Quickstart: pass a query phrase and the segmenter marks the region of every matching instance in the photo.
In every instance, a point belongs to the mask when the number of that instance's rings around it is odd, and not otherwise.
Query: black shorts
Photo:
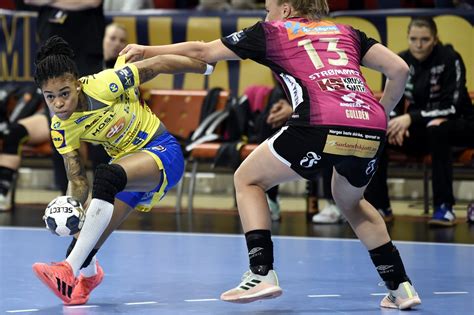
[[[343,175],[354,187],[362,187],[368,184],[377,167],[378,163],[385,141],[385,131],[369,129],[352,128],[343,126],[331,127],[313,127],[285,126],[268,140],[271,148],[275,156],[305,179],[314,180],[321,169],[334,166],[339,174]]]

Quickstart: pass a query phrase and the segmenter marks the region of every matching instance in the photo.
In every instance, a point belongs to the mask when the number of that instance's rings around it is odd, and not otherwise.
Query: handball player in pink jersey
[[[337,24],[323,19],[329,12],[327,0],[266,0],[267,19],[241,31],[211,42],[189,42],[159,46],[128,45],[122,52],[128,61],[164,54],[178,54],[196,58],[211,64],[221,60],[251,59],[270,68],[282,84],[293,107],[293,115],[282,129],[259,146],[240,166],[234,176],[238,208],[247,243],[250,266],[238,286],[222,294],[221,299],[228,302],[245,303],[278,296],[282,294],[273,265],[273,244],[271,238],[271,221],[265,191],[278,184],[302,178],[313,180],[322,168],[332,168],[332,192],[336,203],[359,238],[366,247],[377,271],[386,285],[388,293],[379,304],[383,307],[406,309],[422,303],[407,274],[398,251],[392,243],[384,222],[375,208],[364,199],[363,193],[377,167],[378,159],[384,145],[388,114],[402,97],[409,71],[407,64],[397,55],[362,32],[347,25]],[[361,73],[361,65],[383,72],[387,79],[382,99],[377,101]]]

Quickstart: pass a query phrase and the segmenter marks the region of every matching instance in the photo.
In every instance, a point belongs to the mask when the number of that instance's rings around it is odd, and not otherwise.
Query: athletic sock
[[[96,257],[94,256],[88,266],[85,267],[80,270],[80,273],[85,277],[91,277],[96,275],[97,273]]]
[[[71,266],[75,275],[76,275],[86,259],[95,246],[97,242],[105,230],[111,219],[113,212],[113,204],[93,197],[87,210],[87,214],[81,232],[73,249],[66,259],[66,260]]]
[[[399,252],[392,242],[390,242],[369,251],[370,256],[379,274],[385,283],[388,289],[392,290],[396,290],[400,283],[407,281],[411,282],[407,275],[402,261]]]
[[[273,269],[273,244],[271,238],[271,232],[268,230],[255,230],[245,233],[248,252],[250,263],[250,270],[255,274],[263,275],[263,276],[267,275],[269,270]]]

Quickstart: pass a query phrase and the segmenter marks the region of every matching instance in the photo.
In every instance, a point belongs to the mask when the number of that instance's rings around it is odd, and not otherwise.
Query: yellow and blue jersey
[[[139,81],[138,69],[132,64],[123,64],[124,59],[119,57],[114,69],[105,70],[99,73],[81,78],[83,89],[88,105],[88,110],[80,112],[74,112],[67,120],[62,120],[53,115],[51,126],[51,137],[56,148],[61,155],[79,149],[81,141],[94,143],[103,145],[109,155],[115,159],[134,152],[143,152],[152,156],[158,167],[162,171],[161,182],[152,190],[148,192],[140,192],[122,191],[115,196],[136,210],[149,211],[166,193],[170,189],[178,183],[184,171],[184,162],[180,145],[173,136],[168,133],[164,127],[160,128],[161,123],[147,105],[140,100],[138,91]]]
[[[87,111],[75,112],[66,120],[62,120],[53,115],[51,126],[51,137],[56,148],[61,155],[79,149],[81,141],[103,145],[110,157],[116,158],[126,153],[140,149],[148,142],[157,130],[160,124],[160,120],[154,114],[149,107],[140,100],[138,91],[139,81],[138,69],[132,64],[120,65],[120,60],[114,69],[108,69],[96,74],[80,78],[88,106]]]

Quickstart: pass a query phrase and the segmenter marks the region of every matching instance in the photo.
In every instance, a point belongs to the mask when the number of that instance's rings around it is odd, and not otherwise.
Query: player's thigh
[[[50,129],[48,119],[45,114],[35,114],[37,115],[30,116],[19,121],[19,124],[23,125],[26,129],[28,133],[29,137],[28,143],[33,145],[42,143],[50,140]]]
[[[333,172],[331,185],[332,193],[333,197],[337,204],[343,211],[347,211],[349,209],[353,209],[359,202],[363,197],[364,192],[367,186],[357,187],[352,185],[346,177],[342,175],[333,167]]]
[[[265,141],[256,148],[244,161],[235,173],[234,180],[237,189],[240,184],[248,185],[249,184],[258,185],[266,190],[280,183],[298,179],[301,177],[273,153],[267,141]]]
[[[112,163],[121,165],[124,169],[127,175],[127,180],[126,191],[151,191],[159,185],[161,181],[162,171],[152,156],[144,152],[136,152],[123,157]]]

